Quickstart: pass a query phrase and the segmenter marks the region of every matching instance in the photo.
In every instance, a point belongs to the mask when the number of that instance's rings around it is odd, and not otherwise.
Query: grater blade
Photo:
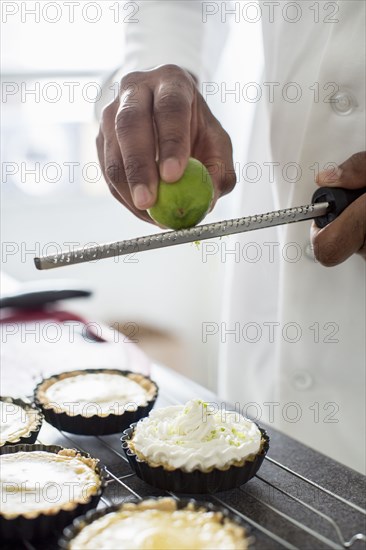
[[[329,206],[328,202],[313,204],[285,209],[262,214],[196,226],[192,228],[175,231],[169,231],[122,241],[112,242],[94,246],[88,246],[74,250],[65,251],[52,255],[34,258],[35,266],[40,270],[50,269],[125,255],[181,244],[209,239],[275,226],[303,221],[325,215]]]

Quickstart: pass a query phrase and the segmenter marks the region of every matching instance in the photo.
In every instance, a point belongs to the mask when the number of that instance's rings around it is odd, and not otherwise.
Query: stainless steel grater
[[[175,231],[169,231],[128,240],[107,243],[95,246],[91,246],[34,259],[37,269],[43,270],[119,256],[187,243],[220,237],[228,235],[250,231],[257,229],[302,221],[325,215],[330,204],[326,202],[281,210],[258,215],[222,221],[209,224],[196,226],[192,228]]]
[[[312,198],[312,204],[280,210],[262,214],[217,222],[176,231],[169,231],[142,237],[76,249],[34,259],[37,269],[43,270],[119,256],[182,244],[197,241],[216,238],[218,237],[307,220],[314,219],[318,227],[323,227],[332,221],[348,206],[355,200],[366,192],[366,188],[354,190],[338,188],[324,188],[317,189]]]

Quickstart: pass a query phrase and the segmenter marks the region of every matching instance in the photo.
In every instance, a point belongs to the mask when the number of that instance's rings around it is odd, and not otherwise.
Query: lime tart
[[[101,511],[89,513],[86,517],[75,520],[73,526],[65,529],[63,537],[60,542],[60,547],[64,550],[96,550],[105,549],[114,550],[118,549],[151,550],[209,550],[247,550],[249,541],[245,527],[225,510],[214,506],[208,503],[201,503],[191,500],[176,500],[172,498],[146,498],[139,502],[130,502]]]
[[[0,399],[0,446],[24,443],[34,443],[36,440],[42,425],[43,416],[40,410],[33,405],[22,400],[3,396]]]
[[[253,477],[258,470],[269,447],[269,439],[266,433],[254,423],[237,412],[224,409],[218,410],[217,405],[213,406],[200,400],[193,400],[184,405],[172,406],[155,410],[148,416],[126,430],[122,437],[122,445],[130,464],[138,476],[154,486],[169,490],[188,493],[203,493],[224,490],[239,486]]]
[[[149,378],[140,374],[116,369],[89,369],[67,372],[52,376],[39,383],[35,389],[34,398],[37,405],[41,407],[46,420],[59,429],[73,433],[87,435],[103,435],[121,432],[132,423],[147,415],[152,408],[156,399],[158,391],[157,385]]]
[[[36,536],[46,536],[55,529],[63,527],[78,515],[85,512],[97,503],[101,495],[104,479],[97,460],[74,449],[65,449],[61,447],[41,445],[29,445],[5,446],[0,450],[0,483],[1,493],[0,532],[4,539],[17,538],[32,538]]]

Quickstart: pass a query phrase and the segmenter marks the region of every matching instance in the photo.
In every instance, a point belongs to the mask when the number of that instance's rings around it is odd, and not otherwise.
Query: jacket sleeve
[[[127,25],[126,36],[124,70],[127,72],[131,70],[146,69],[169,63],[178,65],[190,71],[201,81],[210,78],[216,68],[220,54],[223,49],[229,25],[221,23],[220,13],[211,13],[219,3],[196,0],[173,1],[169,0],[146,0],[138,3],[140,9],[136,15],[138,22]]]
[[[138,2],[133,2],[137,10],[133,17],[134,22],[125,23],[125,45],[123,59],[121,65],[104,84],[102,98],[96,105],[96,115],[99,120],[102,107],[115,98],[111,90],[118,90],[118,83],[123,75],[134,70],[147,70],[163,64],[175,64],[189,71],[197,78],[198,82],[211,81],[223,50],[229,30],[229,23],[223,23],[218,9],[219,3],[215,2],[206,2],[199,0],[146,0]]]

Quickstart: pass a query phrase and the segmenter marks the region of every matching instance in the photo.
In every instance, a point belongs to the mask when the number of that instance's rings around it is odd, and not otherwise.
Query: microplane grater
[[[294,207],[257,215],[233,219],[202,225],[176,231],[169,231],[128,240],[114,242],[67,251],[34,259],[37,269],[43,270],[119,256],[181,244],[209,239],[275,226],[313,219],[318,227],[322,228],[334,220],[339,215],[353,202],[366,192],[366,188],[352,189],[320,187],[313,195],[311,204],[303,206]]]
[[[175,231],[168,231],[128,240],[119,241],[76,249],[34,259],[37,269],[43,270],[119,256],[182,244],[225,236],[273,226],[292,223],[315,218],[326,214],[329,204],[325,202],[297,207],[251,216],[227,220],[203,225],[199,225],[189,229],[183,229]]]

